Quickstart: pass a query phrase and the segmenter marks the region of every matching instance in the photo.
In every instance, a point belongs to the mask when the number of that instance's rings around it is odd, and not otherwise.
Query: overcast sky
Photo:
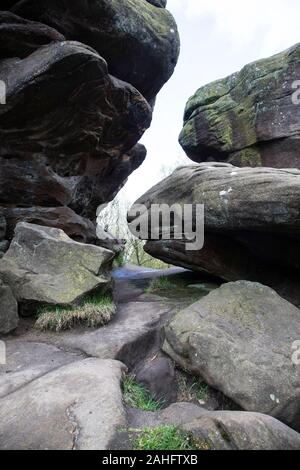
[[[162,165],[171,166],[178,160],[183,153],[178,143],[178,136],[181,130],[184,107],[188,98],[201,86],[239,70],[246,64],[255,60],[272,55],[285,49],[300,41],[299,25],[300,11],[300,0],[168,0],[168,8],[175,17],[181,37],[181,54],[174,74],[158,96],[151,128],[145,134],[142,140],[148,150],[147,158],[142,167],[132,174],[121,194],[132,203],[148,189],[162,179],[159,171]],[[192,162],[186,158],[187,165]]]

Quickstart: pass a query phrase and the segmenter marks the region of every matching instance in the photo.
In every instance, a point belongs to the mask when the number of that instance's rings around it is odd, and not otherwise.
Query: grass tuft
[[[44,331],[51,331],[58,332],[71,329],[76,326],[80,325],[92,328],[103,326],[109,322],[116,311],[116,306],[110,297],[94,294],[88,298],[82,306],[76,307],[45,307],[40,309],[38,313],[38,318],[35,324],[35,328]]]
[[[165,451],[170,450],[172,451],[177,450],[198,450],[198,449],[190,435],[174,426],[161,426],[154,428],[145,428],[138,432],[133,441],[134,450],[161,450]]]
[[[162,407],[162,403],[154,399],[153,398],[148,390],[143,386],[135,381],[133,376],[130,375],[125,377],[122,384],[122,388],[124,401],[128,406],[146,411],[159,411]]]
[[[151,280],[149,287],[147,289],[147,293],[151,293],[159,291],[169,290],[173,289],[177,289],[177,286],[168,279],[168,277],[159,277]]]

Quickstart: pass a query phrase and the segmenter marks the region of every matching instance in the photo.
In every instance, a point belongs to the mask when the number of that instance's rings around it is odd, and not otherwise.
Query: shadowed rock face
[[[144,0],[110,2],[102,0],[96,2],[62,1],[44,2],[28,1],[2,2],[0,7],[8,11],[0,11],[0,78],[6,85],[6,104],[0,105],[0,213],[7,218],[7,238],[11,239],[16,222],[24,220],[41,225],[60,228],[76,240],[91,243],[96,241],[95,219],[97,206],[112,200],[124,184],[129,176],[145,159],[146,149],[137,143],[151,122],[152,110],[146,99],[154,100],[156,94],[172,73],[176,63],[179,47],[178,33],[173,18],[164,8],[165,1],[148,2]]]
[[[0,58],[3,59],[13,57],[23,58],[30,54],[40,47],[48,44],[52,42],[62,41],[65,39],[63,35],[59,33],[55,30],[43,24],[26,20],[15,15],[9,12],[0,12]]]
[[[60,42],[43,47],[23,60],[18,59],[0,64],[0,74],[7,84],[7,105],[0,107],[1,164],[0,179],[0,204],[5,207],[47,207],[49,213],[51,207],[68,206],[80,216],[94,220],[97,206],[113,198],[129,175],[144,159],[146,150],[141,146],[129,152],[151,122],[151,110],[144,98],[131,86],[108,75],[106,62],[96,53],[80,43]]]
[[[300,71],[300,48],[299,44],[273,57],[255,62],[246,66],[238,73],[200,88],[187,104],[184,117],[184,126],[180,136],[180,142],[189,157],[196,162],[211,161],[227,161],[238,166],[264,166],[280,168],[300,168],[299,146],[300,132],[300,106],[293,103],[292,94],[296,91],[292,84],[299,79]]]
[[[26,18],[44,23],[54,28],[65,36],[69,40],[77,40],[94,48],[109,63],[109,72],[115,76],[133,85],[149,100],[153,100],[160,89],[172,74],[177,61],[179,50],[179,42],[176,24],[171,14],[163,8],[166,2],[157,0],[149,2],[145,0],[100,0],[96,1],[78,0],[24,0],[17,3],[13,9],[16,14]]]
[[[281,170],[269,168],[238,168],[228,164],[214,163],[205,163],[179,168],[169,177],[146,193],[136,203],[143,204],[148,208],[153,204],[205,204],[205,242],[202,250],[194,251],[186,250],[185,242],[177,240],[148,241],[145,248],[148,253],[164,261],[196,271],[209,273],[228,281],[244,279],[261,282],[274,287],[284,296],[294,303],[299,304],[300,239],[300,170]],[[149,213],[145,211],[144,217],[148,217]]]

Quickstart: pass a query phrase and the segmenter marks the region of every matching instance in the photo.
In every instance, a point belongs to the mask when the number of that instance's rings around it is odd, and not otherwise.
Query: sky
[[[198,88],[217,79],[225,77],[239,70],[248,63],[274,54],[284,50],[300,41],[299,23],[300,13],[300,0],[168,0],[168,9],[173,15],[177,23],[181,39],[181,53],[174,74],[158,95],[151,127],[145,134],[141,141],[147,148],[148,152],[146,160],[141,167],[132,174],[121,193],[121,197],[132,203],[149,189],[163,178],[161,170],[163,166],[167,168],[176,168],[176,163],[185,164],[192,163],[184,154],[178,142],[178,137],[182,128],[184,107],[189,97],[193,95]]]

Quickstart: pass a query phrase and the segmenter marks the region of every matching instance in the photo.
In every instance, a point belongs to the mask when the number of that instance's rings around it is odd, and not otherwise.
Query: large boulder
[[[42,46],[54,42],[63,41],[65,37],[49,26],[39,23],[30,21],[6,11],[0,11],[0,59],[15,57],[24,58]]]
[[[243,279],[262,282],[279,290],[286,297],[297,304],[300,302],[299,291],[300,247],[300,170],[283,170],[268,168],[239,168],[223,163],[203,163],[177,169],[172,175],[151,189],[136,202],[145,206],[143,218],[151,217],[151,205],[164,203],[170,206],[176,203],[180,206],[202,204],[205,209],[205,238],[203,250],[188,251],[184,240],[150,240],[145,247],[147,252],[163,261],[201,272],[205,272],[229,281]],[[129,222],[134,223],[134,215],[129,216]]]
[[[299,430],[300,426],[300,369],[292,361],[293,343],[300,338],[300,310],[278,296],[275,291],[262,285],[245,281],[241,281],[234,283],[227,283],[198,302],[177,314],[167,327],[164,349],[181,367],[200,376],[211,386],[219,390],[245,410],[264,413],[272,416]]]
[[[0,276],[11,288],[16,298],[20,304],[21,312],[25,314],[32,313],[37,305],[70,305],[79,301],[88,293],[106,286],[110,281],[109,271],[113,253],[108,250],[92,245],[81,244],[70,239],[62,230],[35,225],[22,222],[17,225],[14,238],[9,249],[0,261]]]
[[[7,216],[9,237],[20,220],[62,229],[75,240],[87,243],[96,243],[96,210],[99,205],[110,202],[126,182],[128,177],[146,158],[146,149],[137,143],[151,122],[152,108],[157,93],[173,72],[179,52],[179,38],[174,18],[165,8],[166,0],[137,0],[59,1],[53,0],[49,2],[6,0],[0,4],[0,79],[6,84],[6,103],[0,106],[0,214]]]
[[[108,62],[110,73],[134,86],[149,100],[153,100],[160,89],[172,74],[179,54],[179,39],[176,24],[171,14],[163,8],[165,2],[160,1],[134,0],[99,0],[95,1],[69,0],[50,0],[45,1],[35,0],[22,0],[15,5],[12,11],[25,18],[47,24],[61,33],[69,40],[77,40],[92,47]]]
[[[180,142],[189,157],[196,162],[211,161],[227,161],[238,166],[267,166],[281,168],[300,168],[299,146],[300,130],[300,106],[295,104],[292,99],[292,94],[296,91],[294,83],[299,80],[300,70],[300,44],[293,47],[273,57],[255,62],[245,66],[240,72],[202,87],[196,93],[187,103],[184,118],[184,126],[180,136]]]
[[[0,439],[0,448],[12,450],[104,450],[109,449],[109,444],[118,430],[126,425],[126,419],[122,401],[122,396],[120,384],[125,367],[117,361],[105,361],[93,358],[89,358],[56,368],[31,381],[0,399],[0,418],[1,422]]]
[[[1,78],[7,83],[7,104],[0,107],[1,164],[0,179],[1,207],[42,207],[52,208],[68,206],[80,216],[95,220],[97,206],[113,198],[131,172],[143,161],[145,154],[144,147],[131,150],[151,122],[151,110],[144,98],[130,85],[119,81],[108,74],[106,62],[93,50],[79,43],[61,42],[42,47],[25,59],[0,63]],[[59,83],[54,80],[55,75]]]
[[[0,279],[0,334],[7,334],[17,328],[19,320],[18,313],[18,305],[16,300],[9,286],[3,284]]]
[[[194,440],[200,449],[207,450],[273,450],[277,451],[282,450],[300,450],[300,435],[279,421],[269,416],[257,413],[219,411],[206,414],[181,427],[185,430],[192,434]]]

